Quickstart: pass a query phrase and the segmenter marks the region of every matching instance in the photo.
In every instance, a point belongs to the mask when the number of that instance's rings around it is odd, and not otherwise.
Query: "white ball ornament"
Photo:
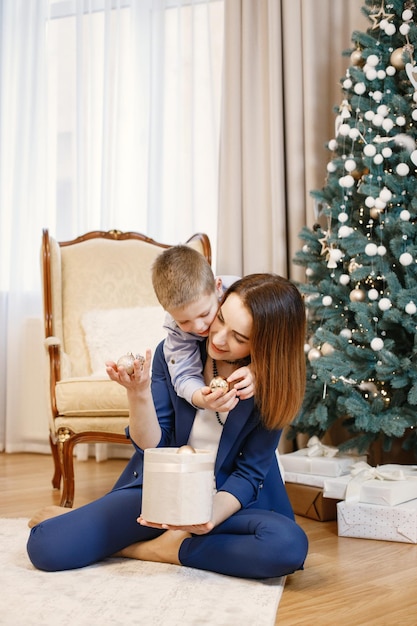
[[[388,147],[384,147],[381,152],[384,158],[390,158],[392,155],[392,149]]]
[[[364,83],[360,82],[354,85],[354,91],[357,95],[361,95],[365,93],[366,91],[366,87]]]
[[[329,251],[329,257],[327,265],[328,268],[336,268],[338,263],[344,255],[344,253],[339,249],[335,248],[331,248]]]
[[[325,356],[330,355],[334,352],[334,348],[330,343],[326,342],[324,342],[321,347],[321,354]]]
[[[398,116],[395,122],[397,126],[401,127],[405,125],[406,123],[405,117],[403,116]]]
[[[350,128],[349,124],[345,123],[344,123],[339,126],[338,133],[340,135],[346,137],[349,135]]]
[[[322,298],[322,302],[323,306],[331,306],[331,305],[333,301],[332,297],[328,295],[327,295]]]
[[[393,129],[394,123],[391,118],[386,118],[388,119],[384,119],[382,123],[382,128],[387,132],[388,132]]]
[[[413,315],[417,312],[417,308],[414,302],[410,301],[405,307],[406,314]]]
[[[345,212],[340,212],[338,216],[338,221],[342,223],[345,223],[348,219],[348,214]]]
[[[380,80],[384,80],[386,77],[386,71],[382,69],[379,69],[377,73],[377,78]]]
[[[369,208],[371,208],[375,206],[375,198],[371,196],[367,196],[365,199],[365,205]]]
[[[413,258],[411,254],[407,252],[400,254],[399,260],[400,264],[404,266],[408,266],[413,262]]]
[[[383,349],[384,345],[384,343],[382,339],[378,337],[372,339],[370,346],[373,351],[379,351]]]
[[[335,163],[331,161],[327,165],[327,171],[330,173],[334,173],[337,169],[337,167]]]
[[[335,151],[336,150],[338,145],[336,139],[332,139],[328,142],[328,146],[331,151]]]
[[[416,90],[413,94],[413,101],[417,103],[417,92]]]
[[[400,27],[399,29],[400,33],[404,36],[408,35],[410,28],[409,24],[405,24],[403,23]]]
[[[379,57],[376,55],[374,54],[372,54],[368,56],[366,60],[367,64],[374,67],[378,65],[379,61]]]
[[[411,160],[413,164],[417,166],[417,150],[415,150],[411,152],[410,156],[410,160]]]
[[[383,210],[386,206],[386,202],[385,202],[379,197],[375,199],[375,202],[374,207],[379,211]]]
[[[354,171],[356,167],[356,163],[354,159],[346,159],[345,164],[344,162],[344,167],[346,171],[350,172]]]
[[[374,126],[378,127],[382,126],[384,119],[381,115],[377,114],[375,114],[373,118],[372,122]]]
[[[376,165],[378,165],[382,164],[383,160],[384,160],[382,154],[379,154],[379,153],[374,156],[373,160]]]
[[[411,9],[405,9],[402,13],[401,18],[402,16],[403,21],[406,22],[412,20],[413,16],[413,13]]]
[[[389,111],[388,107],[384,104],[383,105],[379,105],[377,109],[377,113],[385,117],[388,115]]]
[[[308,353],[307,357],[310,362],[311,362],[320,358],[321,357],[321,353],[318,349],[314,348],[312,348]]]
[[[413,109],[412,113],[411,114],[413,120],[416,121],[417,121],[417,109]]]
[[[368,298],[372,301],[374,301],[378,299],[379,295],[378,289],[372,288],[368,291]]]
[[[385,29],[384,29],[387,36],[392,36],[395,34],[396,30],[396,28],[394,24],[392,23],[388,23],[385,25]]]
[[[355,179],[350,175],[349,174],[345,176],[340,178],[339,181],[340,186],[342,186],[344,188],[349,188],[353,187],[355,183]]]
[[[354,141],[359,137],[360,133],[358,129],[356,128],[351,128],[349,132],[349,138],[353,140]]]
[[[390,309],[392,305],[392,304],[389,298],[384,297],[379,301],[378,306],[381,311],[386,311]]]
[[[375,102],[379,102],[381,101],[383,97],[383,93],[381,91],[377,90],[372,93],[372,97]]]
[[[409,171],[409,166],[405,163],[399,163],[396,168],[396,171],[399,176],[403,176],[404,177],[408,175],[410,170]]]
[[[375,68],[369,68],[368,70],[367,68],[366,74],[365,74],[368,81],[372,81],[376,79],[377,77],[377,72]]]
[[[392,65],[388,65],[386,69],[386,74],[389,76],[394,76],[396,73],[396,68]]]
[[[366,156],[371,157],[375,156],[376,152],[377,152],[376,147],[372,144],[368,144],[364,147],[363,152],[365,155]]]
[[[350,276],[347,274],[341,274],[339,278],[339,283],[345,286],[349,284],[350,280]]]
[[[386,254],[387,250],[385,246],[383,245],[379,245],[377,249],[377,251],[378,255],[382,257],[383,256]]]
[[[343,81],[342,85],[345,90],[350,90],[353,84],[351,79],[349,78]]]
[[[365,253],[369,256],[373,256],[377,255],[377,245],[373,243],[368,243],[365,247]]]
[[[406,209],[404,209],[401,211],[399,216],[402,221],[409,221],[411,217],[411,216],[410,212]]]
[[[379,197],[384,203],[389,202],[392,198],[392,193],[389,188],[385,187],[384,187],[380,190]]]
[[[375,112],[371,110],[367,110],[364,115],[365,119],[368,121],[372,121],[375,115]]]
[[[346,328],[345,328],[341,330],[339,334],[343,337],[349,340],[350,339],[352,338],[352,332],[350,329]]]
[[[338,236],[341,238],[345,238],[350,236],[353,232],[353,228],[346,225],[342,225],[339,229],[338,232]]]
[[[312,277],[314,274],[314,272],[312,268],[306,268],[305,273],[307,277]]]

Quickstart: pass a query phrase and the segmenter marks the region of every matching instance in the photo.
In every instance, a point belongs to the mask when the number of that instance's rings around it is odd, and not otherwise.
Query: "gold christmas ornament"
[[[366,295],[364,290],[359,288],[355,288],[355,289],[351,291],[349,295],[349,299],[353,302],[361,302],[365,300]]]
[[[133,355],[133,353],[128,353],[125,355],[121,356],[117,362],[117,368],[122,367],[125,369],[128,375],[132,375],[134,368],[134,361],[139,360],[143,366],[145,360],[143,356],[139,354]]]
[[[390,59],[390,64],[398,70],[402,70],[405,68],[405,64],[404,55],[405,51],[403,47],[395,49],[391,54]]]
[[[362,53],[360,49],[356,49],[351,53],[350,58],[351,63],[353,66],[357,66],[359,67],[363,66],[365,62],[362,56]]]
[[[219,389],[221,389],[223,395],[227,393],[229,390],[229,385],[227,381],[227,380],[220,376],[215,376],[211,381],[209,385],[211,391],[215,391]]]

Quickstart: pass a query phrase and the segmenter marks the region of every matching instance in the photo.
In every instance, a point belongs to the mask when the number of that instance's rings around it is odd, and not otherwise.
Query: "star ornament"
[[[372,25],[371,30],[375,30],[380,27],[380,22],[383,20],[389,20],[394,17],[394,14],[390,14],[385,12],[385,7],[383,1],[378,12],[374,14],[370,14],[369,17],[372,21]]]

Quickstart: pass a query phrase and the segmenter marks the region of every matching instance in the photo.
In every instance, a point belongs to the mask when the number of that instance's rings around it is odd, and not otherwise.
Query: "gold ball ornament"
[[[177,454],[183,455],[188,454],[195,454],[196,452],[195,448],[192,446],[188,445],[184,445],[180,447],[179,447],[177,451]]]
[[[362,56],[362,53],[360,49],[356,49],[351,53],[350,58],[351,63],[353,66],[357,66],[359,67],[363,66],[365,62]]]
[[[398,70],[403,70],[405,67],[404,53],[405,51],[403,47],[395,49],[391,54],[390,59],[390,64]]]
[[[143,356],[139,354],[133,355],[133,353],[128,353],[128,354],[121,356],[117,362],[117,368],[122,367],[125,369],[128,375],[132,374],[134,370],[134,361],[139,360],[142,364],[146,361]]]
[[[223,390],[222,391],[222,395],[226,394],[229,390],[229,384],[226,379],[220,376],[217,376],[212,379],[209,385],[211,391],[215,391],[219,389]]]
[[[355,289],[351,291],[349,295],[349,299],[353,302],[361,302],[365,300],[365,296],[366,296],[365,292],[363,289],[355,288]]]

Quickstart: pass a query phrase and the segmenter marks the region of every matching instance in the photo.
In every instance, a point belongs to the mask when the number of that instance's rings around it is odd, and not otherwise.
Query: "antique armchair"
[[[128,409],[125,390],[107,377],[104,365],[105,360],[116,360],[126,352],[143,353],[147,347],[154,349],[164,335],[162,326],[165,314],[153,291],[150,268],[157,255],[170,245],[159,243],[139,233],[114,231],[98,231],[90,232],[70,241],[58,242],[44,228],[41,254],[46,357],[50,415],[49,424],[50,442],[54,464],[53,487],[59,489],[62,481],[61,506],[72,507],[74,496],[74,445],[80,443],[129,443],[124,431],[128,423]],[[211,262],[211,248],[209,238],[204,234],[195,234],[186,243],[197,249]]]

